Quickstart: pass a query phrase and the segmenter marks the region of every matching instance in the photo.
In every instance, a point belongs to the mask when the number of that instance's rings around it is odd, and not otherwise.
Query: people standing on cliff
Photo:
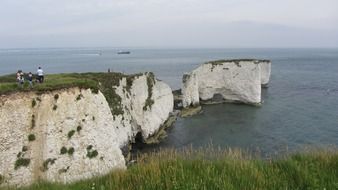
[[[24,72],[23,74],[22,70],[18,70],[17,74],[16,72],[17,83],[18,81],[18,86],[23,87],[24,81]]]
[[[20,85],[20,70],[18,70],[16,74],[16,80],[18,84],[19,87]]]
[[[30,88],[34,87],[33,86],[33,81],[32,83],[33,78],[33,74],[30,72],[29,71],[27,78],[27,79],[29,83]]]
[[[44,76],[43,71],[41,67],[38,67],[37,74],[39,83],[43,83],[44,81]]]

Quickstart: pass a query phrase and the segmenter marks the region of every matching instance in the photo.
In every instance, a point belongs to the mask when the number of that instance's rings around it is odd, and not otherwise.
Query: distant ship
[[[118,51],[117,54],[130,54],[130,51]]]

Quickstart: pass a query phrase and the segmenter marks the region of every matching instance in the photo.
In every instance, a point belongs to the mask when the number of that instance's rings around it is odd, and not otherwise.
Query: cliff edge
[[[48,84],[48,76],[45,84],[38,86],[31,90],[14,91],[10,90],[1,91],[0,104],[0,156],[0,168],[1,186],[12,185],[28,185],[38,180],[66,183],[105,174],[115,169],[124,169],[126,164],[122,149],[135,140],[136,135],[141,135],[145,140],[156,134],[169,118],[173,108],[173,96],[171,88],[166,84],[156,79],[152,73],[147,73],[132,75],[126,75],[119,73],[87,73],[85,74],[65,74],[49,76],[50,84]],[[14,84],[3,83],[1,87]],[[58,83],[60,76],[62,80]]]

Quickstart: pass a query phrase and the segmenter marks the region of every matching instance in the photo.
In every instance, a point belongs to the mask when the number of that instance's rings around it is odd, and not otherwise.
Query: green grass
[[[261,159],[256,156],[250,156],[242,151],[229,149],[223,150],[209,148],[195,151],[189,149],[181,152],[174,150],[165,150],[155,153],[151,153],[139,156],[138,163],[131,166],[125,171],[116,171],[105,176],[66,185],[51,183],[40,182],[21,190],[55,190],[59,189],[68,190],[97,189],[99,190],[114,189],[131,189],[148,190],[171,189],[235,189],[323,189],[338,189],[338,151],[315,151],[293,154],[282,158],[270,159]]]
[[[127,81],[126,89],[130,89],[134,79],[142,75],[142,73],[131,75],[126,75],[122,73],[65,73],[63,74],[56,74],[46,75],[45,78],[44,83],[40,84],[36,83],[31,89],[26,81],[25,85],[22,87],[18,86],[15,79],[16,79],[15,74],[0,76],[0,95],[13,93],[20,92],[26,92],[31,91],[35,92],[39,94],[49,91],[53,91],[67,88],[78,87],[82,89],[91,89],[95,94],[100,90],[105,97],[111,109],[112,115],[118,115],[123,114],[123,110],[121,102],[121,98],[115,91],[114,87],[119,85],[122,78],[126,77]],[[150,72],[147,76],[153,80],[154,76]],[[32,99],[32,107],[36,106],[36,101]],[[59,99],[59,95],[54,95],[55,100]],[[83,97],[80,97],[78,100]]]

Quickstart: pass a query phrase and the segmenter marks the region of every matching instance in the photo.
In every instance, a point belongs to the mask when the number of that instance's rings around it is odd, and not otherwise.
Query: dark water
[[[0,50],[0,74],[14,73],[18,68],[27,71],[35,71],[37,66],[42,66],[46,73],[104,71],[110,68],[115,71],[130,73],[145,71],[153,71],[159,79],[164,80],[174,89],[180,88],[181,77],[184,72],[190,71],[202,63],[209,60],[229,58],[263,58],[272,60],[272,72],[271,81],[268,89],[263,91],[263,97],[264,103],[262,107],[256,107],[228,104],[204,106],[204,113],[187,119],[179,119],[176,124],[169,132],[168,138],[161,143],[159,147],[181,147],[191,145],[195,147],[211,144],[223,147],[239,147],[251,150],[259,149],[264,153],[272,154],[276,152],[297,150],[306,146],[321,146],[338,145],[338,49],[162,49],[158,50],[142,49],[131,49],[131,55],[116,55],[117,49],[102,48],[88,49],[36,49]]]

